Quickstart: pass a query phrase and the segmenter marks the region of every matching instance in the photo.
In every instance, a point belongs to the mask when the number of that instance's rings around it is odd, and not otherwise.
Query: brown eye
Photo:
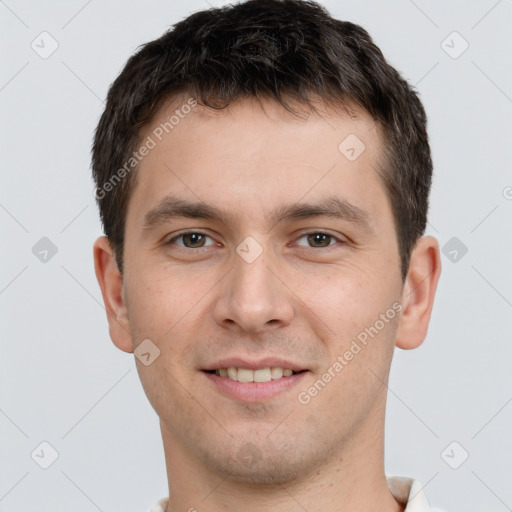
[[[171,245],[173,244],[182,247],[190,249],[201,248],[206,247],[210,245],[214,245],[212,239],[208,236],[198,232],[189,232],[187,233],[183,233],[172,238],[166,243]],[[212,242],[206,243],[208,238]]]
[[[330,246],[336,245],[336,242],[342,242],[339,239],[327,233],[321,232],[313,232],[302,235],[298,238],[296,244],[303,247],[318,249],[322,248],[326,248]],[[305,240],[302,242],[300,241]]]
[[[315,234],[311,234],[307,235],[308,243],[313,247],[326,247],[330,245],[332,238],[333,237],[329,235],[324,233],[313,233]]]
[[[201,234],[197,233],[190,233],[182,236],[184,243],[185,246],[191,248],[203,247],[205,242],[205,236]]]

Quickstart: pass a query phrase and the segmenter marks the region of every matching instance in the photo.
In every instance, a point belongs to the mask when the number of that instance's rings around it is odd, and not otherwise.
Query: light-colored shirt
[[[386,476],[387,483],[391,493],[401,504],[406,505],[404,512],[443,512],[439,509],[430,507],[427,500],[421,484],[415,479],[397,476]],[[162,498],[147,512],[166,512],[166,508],[168,503],[168,498]]]

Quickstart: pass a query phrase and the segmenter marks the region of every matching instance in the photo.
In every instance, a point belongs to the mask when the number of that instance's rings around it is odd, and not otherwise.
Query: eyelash
[[[346,242],[335,236],[330,233],[320,230],[315,230],[301,234],[296,240],[312,235],[316,235],[318,234],[327,236],[337,243],[331,244],[324,247],[306,247],[307,248],[315,250],[321,249],[328,250],[338,244],[344,245]],[[189,231],[181,232],[170,239],[163,244],[166,245],[170,245],[174,244],[177,240],[182,238],[187,235],[196,234],[209,238],[212,240],[214,239],[202,231],[191,230]],[[183,245],[179,245],[177,246],[183,249],[194,250],[199,251],[197,250],[205,249],[216,244],[211,244],[211,245],[195,248],[190,248]],[[306,246],[298,246],[300,247],[304,247]]]

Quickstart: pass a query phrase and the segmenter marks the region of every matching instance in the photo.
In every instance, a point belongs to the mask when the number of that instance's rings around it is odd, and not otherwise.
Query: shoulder
[[[411,478],[400,476],[386,476],[388,486],[395,499],[405,506],[404,512],[447,512],[440,509],[431,507],[428,502],[422,484],[418,481]]]
[[[166,512],[167,505],[168,501],[168,497],[166,497],[158,500],[147,512]]]

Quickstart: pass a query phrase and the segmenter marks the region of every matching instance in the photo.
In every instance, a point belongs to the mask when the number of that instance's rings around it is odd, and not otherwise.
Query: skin
[[[198,105],[140,162],[136,184],[129,201],[125,229],[124,276],[120,275],[108,239],[100,236],[94,246],[95,269],[104,300],[112,340],[119,349],[131,353],[146,338],[160,349],[160,355],[149,367],[136,360],[143,387],[160,420],[169,484],[169,512],[178,510],[315,511],[404,510],[387,488],[384,470],[384,423],[387,385],[394,346],[409,350],[421,345],[426,335],[440,270],[439,243],[430,236],[420,238],[413,251],[405,284],[401,279],[398,246],[391,208],[378,169],[382,135],[366,111],[354,108],[352,116],[328,109],[297,120],[271,100],[245,99],[217,113]],[[253,404],[225,397],[212,385],[201,370],[223,357],[258,359],[268,355],[285,358],[308,370],[299,385],[273,398]],[[274,222],[266,217],[279,206],[308,203],[323,204],[335,195],[367,213],[367,226],[344,218],[320,216]],[[381,329],[307,405],[300,402],[297,396],[315,383],[351,345],[352,341],[398,301],[403,310]],[[144,216],[170,194],[179,199],[203,202],[223,210],[225,220],[173,217],[144,230]],[[355,134],[367,147],[355,161],[349,161],[337,148],[349,134]],[[235,250],[246,237],[254,237],[263,252],[249,264]],[[163,106],[150,125],[141,132],[142,141],[180,105],[176,98]],[[170,239],[191,228],[207,237]],[[241,457],[248,449],[254,458],[249,464]],[[321,230],[333,237],[307,237]]]

